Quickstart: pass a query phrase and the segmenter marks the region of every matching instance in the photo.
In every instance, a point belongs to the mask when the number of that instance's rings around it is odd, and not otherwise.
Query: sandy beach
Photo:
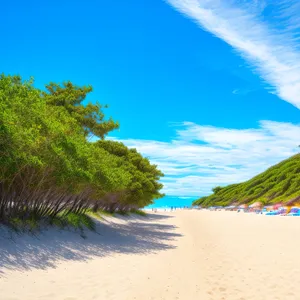
[[[231,212],[186,211],[152,213],[146,218],[141,217],[119,218],[108,218],[97,226],[97,233],[88,232],[85,240],[75,233],[50,229],[37,237],[29,236],[11,237],[3,233],[0,239],[0,300],[68,300],[115,299],[122,300],[171,299],[248,300],[271,299],[300,299],[300,261],[299,257],[300,241],[298,234],[300,218],[294,217],[277,217]]]

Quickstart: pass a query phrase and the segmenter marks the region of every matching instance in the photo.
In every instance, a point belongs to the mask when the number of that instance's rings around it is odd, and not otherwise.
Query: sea
[[[189,207],[191,206],[193,201],[199,198],[197,197],[192,197],[174,196],[165,196],[165,197],[155,200],[155,203],[145,207],[145,209],[160,208],[169,208],[174,207],[179,208],[188,206]]]

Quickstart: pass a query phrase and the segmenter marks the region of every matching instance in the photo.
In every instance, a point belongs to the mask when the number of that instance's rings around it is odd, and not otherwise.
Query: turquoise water
[[[166,197],[156,200],[155,199],[155,203],[146,207],[147,208],[159,208],[172,207],[176,207],[191,206],[192,202],[198,198],[196,197],[184,197],[168,196],[164,196]]]

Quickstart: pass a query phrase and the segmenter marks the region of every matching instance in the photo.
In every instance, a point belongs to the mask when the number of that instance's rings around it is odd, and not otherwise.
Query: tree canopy
[[[140,208],[152,203],[153,199],[163,197],[160,191],[163,187],[159,180],[164,174],[134,149],[129,149],[123,144],[115,141],[105,140],[105,136],[113,130],[119,128],[119,124],[112,119],[106,119],[103,110],[106,106],[96,103],[85,103],[87,94],[92,91],[92,87],[79,87],[69,82],[61,84],[51,83],[46,86],[45,90],[40,90],[33,86],[33,80],[24,81],[18,76],[10,76],[0,75],[0,223],[16,215],[26,216],[31,213],[42,215],[55,215],[63,211],[67,213],[74,212],[81,212],[88,208],[113,210],[128,210],[132,208]],[[87,139],[91,134],[101,139],[96,142],[91,142]]]

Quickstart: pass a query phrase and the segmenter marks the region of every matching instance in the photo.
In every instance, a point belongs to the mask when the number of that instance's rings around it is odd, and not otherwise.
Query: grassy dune
[[[213,194],[209,196],[201,198],[193,202],[193,205],[201,205],[205,207],[209,206],[218,205],[222,206],[229,205],[233,203],[244,204],[250,204],[257,201],[260,201],[264,204],[271,204],[280,202],[292,204],[300,201],[300,154],[297,154],[273,166],[262,173],[245,182],[238,184],[234,184],[224,187],[217,187],[213,189]]]

